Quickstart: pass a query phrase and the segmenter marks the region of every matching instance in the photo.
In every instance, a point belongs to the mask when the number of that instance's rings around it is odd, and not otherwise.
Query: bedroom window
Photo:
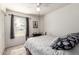
[[[25,36],[26,32],[26,18],[17,16],[14,16],[14,32],[15,36]]]

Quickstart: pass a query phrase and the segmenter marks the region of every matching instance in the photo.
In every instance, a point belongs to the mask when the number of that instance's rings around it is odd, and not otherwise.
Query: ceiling
[[[35,3],[8,3],[4,4],[1,4],[4,6],[8,9],[14,11],[23,13],[28,14],[32,14],[39,15],[37,14],[44,15],[52,11],[54,11],[67,5],[70,5],[67,3],[41,3],[40,6],[40,12],[39,12],[36,10],[37,6],[37,4]]]

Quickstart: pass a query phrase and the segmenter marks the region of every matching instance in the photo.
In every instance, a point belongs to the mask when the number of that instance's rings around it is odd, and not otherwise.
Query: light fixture
[[[41,3],[37,3],[37,6],[41,5],[39,4]]]
[[[40,7],[37,7],[36,11],[37,9],[38,13],[40,11]]]
[[[37,3],[36,5],[36,9],[39,13],[40,9],[40,3]]]

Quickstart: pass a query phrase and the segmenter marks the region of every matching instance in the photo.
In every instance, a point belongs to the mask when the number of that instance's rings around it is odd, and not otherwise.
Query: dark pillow
[[[67,38],[62,38],[64,39],[60,38],[59,38],[57,42],[52,46],[52,49],[63,50],[68,50],[72,49],[75,45],[73,41],[68,40]]]
[[[52,47],[51,45],[52,49],[61,50],[69,50],[75,47],[79,42],[79,34],[78,33],[75,33],[67,35],[65,38],[58,38],[58,39],[54,45],[53,43]]]
[[[78,37],[74,36],[69,36],[67,38],[69,41],[73,41],[76,45],[77,43],[78,45],[79,41]]]
[[[79,42],[79,33],[72,33],[66,37],[69,38],[67,39],[74,40],[74,41],[77,45]]]

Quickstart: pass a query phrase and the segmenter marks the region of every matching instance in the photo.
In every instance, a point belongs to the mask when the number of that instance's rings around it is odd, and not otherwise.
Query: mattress
[[[53,49],[50,47],[51,43],[55,41],[58,37],[54,36],[40,36],[38,37],[32,37],[27,40],[24,45],[25,47],[29,49],[29,50],[32,54],[33,55],[79,55],[79,45],[77,45],[74,49],[70,50],[57,50]]]

